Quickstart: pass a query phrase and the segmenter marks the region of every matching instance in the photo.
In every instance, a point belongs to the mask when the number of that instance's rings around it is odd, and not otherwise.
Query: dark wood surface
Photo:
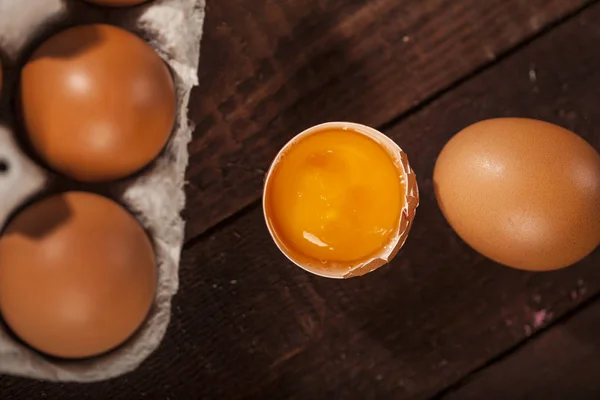
[[[195,236],[259,198],[265,170],[281,146],[297,133],[319,122],[337,120],[351,120],[376,127],[389,124],[425,100],[439,93],[552,24],[591,2],[587,0],[255,0],[209,1],[200,66],[200,86],[190,108],[191,116],[197,123],[196,137],[190,148],[187,224],[187,235]]]
[[[210,0],[202,55],[201,88],[197,90],[190,114],[198,123],[189,175],[189,240],[182,256],[180,293],[174,299],[172,324],[160,349],[136,371],[117,380],[89,385],[53,384],[0,376],[0,399],[290,399],[566,398],[553,396],[573,390],[569,399],[596,399],[600,385],[594,381],[600,326],[596,297],[600,292],[600,250],[573,268],[544,274],[515,271],[490,262],[467,247],[448,227],[435,204],[430,179],[438,151],[455,132],[478,119],[500,116],[528,116],[558,123],[578,132],[600,150],[598,89],[600,82],[599,28],[600,6],[591,1],[330,1]],[[265,228],[258,199],[264,169],[281,144],[308,124],[333,119],[349,119],[381,127],[406,150],[419,177],[422,200],[408,243],[392,264],[368,276],[347,281],[333,281],[312,276],[289,264],[273,245]],[[564,347],[554,356],[554,346]]]
[[[596,400],[600,398],[600,386],[598,375],[600,368],[600,302],[596,301],[587,308],[555,326],[502,360],[477,374],[463,383],[461,387],[446,394],[442,400],[507,400],[523,400],[534,399],[557,400],[571,399],[584,400]]]

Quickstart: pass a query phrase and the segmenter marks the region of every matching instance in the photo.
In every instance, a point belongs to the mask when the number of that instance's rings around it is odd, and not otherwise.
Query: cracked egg
[[[363,125],[344,122],[330,122],[313,127],[299,134],[286,144],[276,157],[268,172],[264,187],[263,206],[267,226],[278,248],[295,264],[312,273],[325,277],[341,279],[364,275],[388,263],[398,252],[405,242],[415,215],[419,199],[416,177],[409,164],[407,156],[396,143],[379,131]]]

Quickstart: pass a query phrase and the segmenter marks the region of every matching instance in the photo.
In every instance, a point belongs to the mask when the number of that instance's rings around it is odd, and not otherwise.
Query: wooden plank
[[[598,53],[600,6],[595,6],[498,64],[435,101],[389,132],[407,150],[420,178],[422,203],[410,238],[393,264],[365,277],[348,281],[334,281],[311,276],[286,261],[269,239],[258,205],[188,245],[181,263],[181,291],[174,299],[172,324],[162,346],[139,370],[117,380],[84,386],[40,383],[0,376],[0,394],[9,399],[59,398],[64,399],[198,398],[203,399],[355,399],[427,399],[460,379],[600,292],[600,250],[574,268],[545,274],[526,273],[498,266],[473,252],[452,233],[435,205],[430,178],[436,154],[454,132],[476,119],[505,115],[523,115],[555,121],[578,131],[599,149],[597,91],[600,86],[600,57]]]
[[[597,400],[600,396],[600,385],[598,381],[598,371],[600,371],[600,345],[598,341],[600,334],[600,301],[596,301],[586,309],[529,342],[512,354],[472,377],[461,387],[440,398],[444,400],[506,400],[534,399],[557,400],[571,399],[584,400]]]
[[[190,151],[187,220],[187,237],[195,236],[258,198],[265,170],[277,151],[288,139],[308,126],[329,120],[350,120],[374,126],[382,125],[484,64],[491,62],[500,54],[562,17],[591,2],[587,0],[456,0],[232,0],[228,1],[209,1],[200,69],[200,87],[194,94],[190,108],[190,117],[199,124]]]

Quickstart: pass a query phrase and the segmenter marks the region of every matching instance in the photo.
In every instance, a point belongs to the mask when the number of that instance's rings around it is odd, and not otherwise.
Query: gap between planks
[[[550,323],[540,328],[530,336],[525,338],[511,347],[502,352],[485,363],[467,374],[457,381],[430,398],[430,400],[443,400],[448,396],[458,391],[469,384],[476,377],[485,370],[505,360],[516,353],[520,349],[541,337],[545,333],[558,325],[567,323],[575,316],[586,309],[590,308],[596,303],[600,303],[600,292],[595,294],[561,316],[555,319]]]

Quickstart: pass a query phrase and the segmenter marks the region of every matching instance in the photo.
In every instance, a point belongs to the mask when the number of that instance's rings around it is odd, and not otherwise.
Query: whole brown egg
[[[137,172],[152,161],[164,147],[173,128],[176,109],[175,87],[169,70],[159,55],[142,39],[122,29],[107,25],[86,25],[68,29],[49,39],[36,50],[22,70],[21,83],[21,100],[24,122],[31,144],[44,161],[54,170],[80,181],[96,182],[120,179]]]
[[[440,208],[453,229],[472,247],[484,255],[504,265],[527,270],[553,270],[571,265],[587,256],[600,244],[600,156],[594,148],[579,136],[556,125],[531,119],[506,118],[483,121],[468,127],[453,137],[439,154],[434,173],[434,186]]]
[[[90,3],[103,6],[118,7],[125,7],[137,5],[145,3],[149,1],[150,0],[84,0]]]
[[[114,348],[130,337],[144,321],[153,302],[157,281],[157,272],[152,245],[144,230],[133,216],[112,200],[87,192],[69,192],[41,200],[27,208],[10,221],[0,240],[0,313],[15,334],[32,347],[49,355],[66,358],[80,358],[98,355]]]

